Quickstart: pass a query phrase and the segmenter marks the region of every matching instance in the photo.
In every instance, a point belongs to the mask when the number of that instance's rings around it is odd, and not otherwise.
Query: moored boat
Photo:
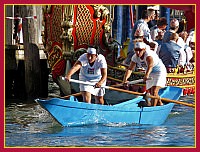
[[[36,102],[43,108],[51,114],[55,119],[55,120],[63,126],[74,126],[78,125],[99,124],[119,123],[134,124],[138,124],[159,125],[164,123],[172,109],[175,103],[166,103],[162,106],[150,107],[139,107],[137,104],[144,100],[142,96],[137,97],[114,105],[109,105],[91,104],[83,102],[79,102],[73,95],[68,100],[57,98],[52,98],[48,100],[36,99]],[[177,87],[165,87],[159,91],[160,98],[169,98],[172,100],[178,100],[182,92],[182,89]]]

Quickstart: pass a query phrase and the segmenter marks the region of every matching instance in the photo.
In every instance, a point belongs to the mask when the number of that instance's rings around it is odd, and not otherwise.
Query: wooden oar
[[[135,84],[145,81],[143,79],[140,79],[136,80],[127,82],[127,85],[134,84]],[[118,83],[120,84],[112,85],[112,87],[118,87],[123,86],[123,83]]]
[[[133,81],[127,82],[127,85],[140,83],[141,82],[143,82],[143,79],[137,79],[139,80],[135,80]],[[120,87],[124,85],[124,83],[120,83],[118,84],[112,85],[109,87]],[[136,82],[135,83],[135,81],[136,81]]]
[[[71,96],[75,96],[76,97],[81,95],[81,92],[77,92],[79,93],[72,94],[65,96],[61,97],[59,97],[63,99],[68,98]],[[139,79],[137,80],[131,81],[126,84],[134,84],[138,83],[143,82],[143,79]],[[112,87],[118,86],[122,86],[124,84],[122,83],[116,85],[112,85],[109,87],[113,86]]]
[[[147,95],[147,97],[157,99],[161,99],[162,101],[176,103],[176,104],[180,104],[191,107],[195,108],[195,105],[184,102],[179,101],[175,100],[168,99],[166,98],[162,98],[150,95]],[[137,92],[126,90],[112,87],[108,86],[102,86],[103,88],[111,90],[116,91],[127,93],[141,96],[145,96],[145,94]],[[96,84],[94,83],[86,82],[78,80],[71,79],[68,81],[81,84],[90,85],[94,86]]]
[[[65,98],[69,98],[71,96],[75,96],[76,97],[81,95],[81,92],[76,93],[65,96],[61,97],[57,96],[57,97],[65,99]],[[139,79],[137,80],[131,81],[126,84],[134,84],[138,83],[143,82],[143,79]],[[124,84],[122,83],[116,85],[112,85],[109,87],[113,86],[112,87],[118,86],[122,86]]]
[[[64,99],[69,98],[71,96],[75,96],[76,97],[81,95],[81,93],[79,92],[77,93],[71,94],[66,96],[62,96],[62,97],[58,95],[49,95],[49,97],[54,97]]]
[[[78,83],[81,82],[81,84],[91,85],[95,85],[95,83],[86,82],[82,82],[78,80],[72,79],[70,79],[70,82]],[[139,80],[135,80],[127,82],[128,85],[136,84],[144,81],[144,79],[137,79]],[[119,83],[121,84],[112,85],[112,87],[118,86],[122,86],[123,84],[124,83]],[[151,76],[150,78],[146,79],[148,80],[152,80]],[[62,79],[65,80],[64,76]],[[104,87],[105,87],[105,86],[104,85]]]
[[[127,82],[127,85],[131,85],[139,83],[144,81],[144,79],[137,79],[139,80],[135,80]],[[112,87],[124,86],[123,85],[123,83],[118,83],[120,84],[112,85]],[[150,77],[146,80],[152,80],[154,78]],[[111,87],[111,86],[110,85],[110,87]]]
[[[71,96],[75,96],[76,97],[81,95],[81,93],[79,92],[74,94],[73,94],[61,97],[59,98],[64,98],[62,99],[69,98]]]

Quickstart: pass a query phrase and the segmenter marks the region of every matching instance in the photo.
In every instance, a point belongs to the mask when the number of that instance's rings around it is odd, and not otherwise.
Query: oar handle
[[[78,80],[72,79],[70,79],[69,82],[79,83],[87,85],[92,85],[92,86],[96,84],[94,83],[86,82]],[[134,84],[138,83],[143,82],[143,79],[139,79],[137,80],[131,81],[126,84]],[[151,77],[146,80],[151,80],[154,78]],[[65,80],[64,76],[63,78],[62,76],[62,80]],[[122,85],[121,83],[120,85]]]
[[[136,80],[127,82],[127,84],[136,84],[144,81],[144,79],[140,79]],[[154,78],[150,77],[146,80],[152,80]]]
[[[140,79],[136,80],[127,82],[128,85],[132,84],[136,84],[144,81],[143,79]]]
[[[127,82],[128,85],[131,85],[139,83],[144,81],[144,79],[137,79],[139,80],[135,80]],[[125,85],[123,84],[125,83],[121,83],[119,84],[113,85],[113,87],[117,87]],[[150,77],[146,80],[152,80],[154,78]]]
[[[96,83],[86,82],[78,80],[73,79],[69,79],[69,83],[70,82],[81,84],[93,86],[95,86]],[[103,88],[108,89],[110,87],[108,86],[100,86]],[[64,76],[63,78],[62,76],[62,80],[65,80]]]
[[[73,79],[69,79],[69,82],[72,82],[82,84],[94,86],[96,83],[85,82],[83,81]]]
[[[78,80],[73,79],[69,79],[69,82],[72,82],[81,84],[90,85],[94,86],[96,84],[94,83],[86,82]],[[62,77],[62,80],[65,80],[65,77]]]

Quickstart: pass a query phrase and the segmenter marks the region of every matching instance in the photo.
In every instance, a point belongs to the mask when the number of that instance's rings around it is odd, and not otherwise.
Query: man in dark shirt
[[[162,61],[167,69],[170,68],[177,68],[175,67],[179,64],[178,63],[180,56],[180,51],[181,47],[177,44],[178,38],[179,37],[177,33],[172,33],[170,37],[170,41],[167,42],[162,44],[159,52],[159,56]]]

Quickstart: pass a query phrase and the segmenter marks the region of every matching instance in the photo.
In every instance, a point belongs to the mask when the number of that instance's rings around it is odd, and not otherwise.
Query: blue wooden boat
[[[51,114],[55,119],[59,123],[63,126],[75,126],[79,125],[98,124],[98,123],[103,124],[115,123],[136,124],[140,124],[159,125],[164,123],[172,109],[175,103],[166,103],[162,106],[150,107],[138,107],[138,103],[143,100],[144,100],[142,96],[137,97],[133,99],[120,103],[113,105],[108,105],[90,104],[83,102],[79,102],[76,97],[72,96],[68,100],[57,98],[52,98],[48,100],[36,99],[36,102],[43,108]],[[161,98],[168,98],[172,100],[178,100],[182,92],[182,88],[174,87],[169,86],[171,87],[166,87],[160,90],[159,94]]]

